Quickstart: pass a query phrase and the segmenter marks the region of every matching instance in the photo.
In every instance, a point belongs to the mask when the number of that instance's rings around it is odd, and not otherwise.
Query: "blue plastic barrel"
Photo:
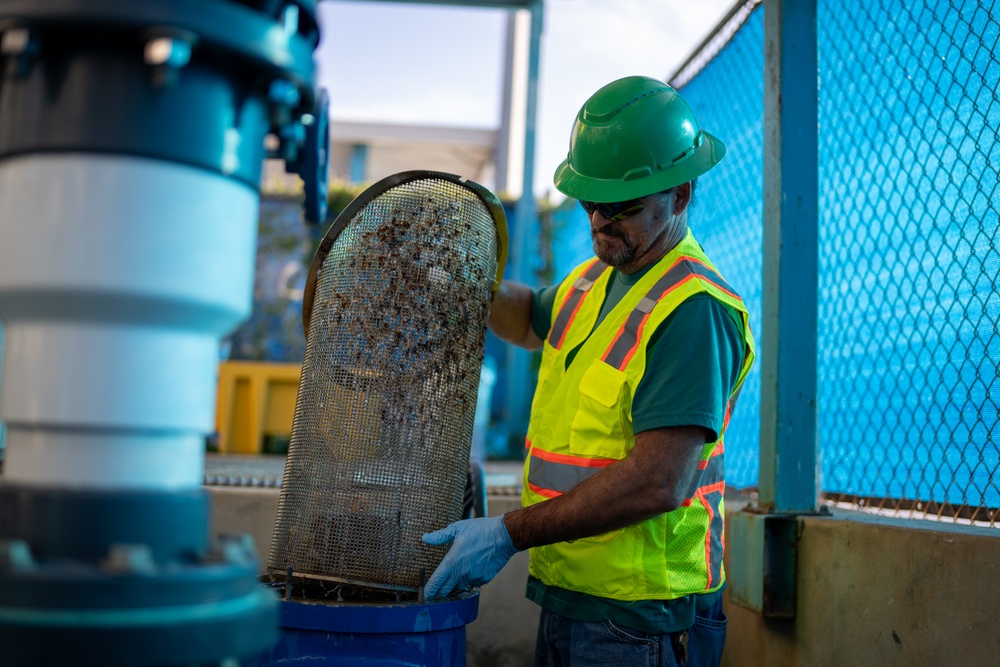
[[[466,663],[466,626],[477,618],[479,597],[478,588],[455,597],[427,602],[385,603],[332,603],[298,600],[281,600],[280,605],[281,634],[278,644],[259,658],[258,667],[285,665],[335,665],[342,667],[404,666],[409,667],[464,667]]]

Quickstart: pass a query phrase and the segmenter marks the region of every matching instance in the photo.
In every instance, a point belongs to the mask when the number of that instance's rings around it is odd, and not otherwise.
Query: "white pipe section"
[[[502,188],[510,198],[517,198],[522,196],[527,125],[529,74],[532,14],[529,10],[520,9],[511,11],[507,26],[508,49],[504,69],[505,81],[503,90],[510,92],[505,97],[501,111],[503,132],[498,135],[497,142],[503,144],[503,164],[498,165],[498,171],[503,169],[504,173],[497,176],[504,184]]]
[[[6,326],[0,417],[7,426],[6,483],[58,488],[173,490],[201,485],[204,435],[213,429],[219,339],[250,314],[259,199],[256,190],[205,170],[141,158],[84,154],[30,155],[0,162],[0,315]]]
[[[205,441],[203,435],[196,433],[191,434],[101,431],[89,432],[78,430],[59,431],[13,428],[8,430],[9,441],[16,444],[9,446],[5,465],[12,473],[4,477],[23,486],[82,490],[115,489],[154,490],[191,488],[202,484]]]

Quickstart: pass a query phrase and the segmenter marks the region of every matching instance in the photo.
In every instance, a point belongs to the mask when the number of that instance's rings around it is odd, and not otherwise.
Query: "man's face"
[[[596,210],[589,215],[594,254],[607,264],[629,273],[645,265],[642,260],[651,253],[655,254],[665,235],[673,231],[676,216],[673,213],[675,194],[656,193],[642,199],[642,210],[622,220],[612,221]]]

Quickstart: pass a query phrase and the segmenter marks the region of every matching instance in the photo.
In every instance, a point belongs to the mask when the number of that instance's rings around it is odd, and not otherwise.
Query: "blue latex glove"
[[[452,547],[426,583],[424,594],[426,598],[443,597],[454,591],[490,582],[517,551],[503,522],[503,516],[496,517],[461,520],[437,531],[423,535],[423,540],[426,544],[438,546],[454,542]]]

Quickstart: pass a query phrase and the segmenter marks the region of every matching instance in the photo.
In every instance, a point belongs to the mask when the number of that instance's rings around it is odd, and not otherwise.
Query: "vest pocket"
[[[627,442],[624,419],[628,388],[626,374],[598,359],[583,374],[579,387],[580,403],[570,425],[569,447],[571,454],[614,459],[625,458]]]

